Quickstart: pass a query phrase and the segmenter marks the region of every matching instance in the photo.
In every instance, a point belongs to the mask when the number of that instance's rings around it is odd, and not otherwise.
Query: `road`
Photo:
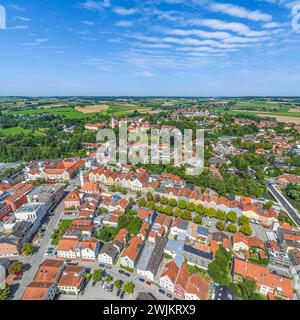
[[[51,237],[53,230],[57,227],[62,216],[64,211],[64,204],[62,200],[59,204],[54,210],[54,215],[51,217],[42,239],[40,240],[40,244],[38,250],[31,256],[27,257],[21,256],[17,259],[25,264],[30,264],[31,268],[25,272],[23,277],[15,291],[12,298],[14,300],[19,300],[22,296],[27,285],[28,285],[32,282],[37,271],[40,265],[46,258],[44,255],[50,245]]]
[[[266,179],[265,182],[267,187],[269,191],[272,195],[284,209],[291,218],[295,223],[299,228],[300,226],[300,217],[297,211],[289,202],[283,195],[280,191],[276,189],[275,185],[276,185],[275,181]]]
[[[139,292],[146,292],[151,293],[159,300],[171,300],[167,296],[159,292],[159,285],[154,281],[150,286],[145,283],[139,280],[140,276],[134,271],[129,278],[124,275],[125,274],[120,274],[118,264],[104,268],[105,272],[113,277],[113,281],[118,280],[122,280],[124,284],[129,281],[133,283],[135,287],[134,295],[125,295],[124,300],[135,300]],[[61,295],[58,300],[118,300],[121,299],[115,295],[117,291],[115,287],[113,294],[103,290],[100,284],[96,284],[96,286],[92,288],[92,281],[90,281],[85,289],[84,294],[77,296]],[[76,262],[80,266],[91,269],[91,272],[96,269],[104,269],[99,267],[99,261],[92,262],[80,261],[71,261]]]

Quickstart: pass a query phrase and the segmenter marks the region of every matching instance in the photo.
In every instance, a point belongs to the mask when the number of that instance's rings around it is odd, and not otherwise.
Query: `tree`
[[[177,217],[181,217],[183,213],[182,212],[179,208],[176,208],[174,212],[175,216]]]
[[[146,196],[148,201],[153,201],[154,199],[154,197],[152,193],[148,192]]]
[[[110,283],[113,279],[114,278],[110,275],[107,275],[105,278],[105,282],[108,283]]]
[[[122,281],[120,280],[116,280],[114,283],[115,287],[119,289],[123,288],[122,287]]]
[[[135,202],[133,198],[131,196],[129,199],[129,202],[131,206],[135,204]]]
[[[24,267],[23,263],[21,262],[13,262],[8,268],[8,273],[12,275],[14,275],[22,272]]]
[[[194,211],[195,209],[195,204],[193,202],[189,202],[187,206],[187,209],[190,211]]]
[[[100,269],[96,269],[95,271],[94,269],[92,280],[93,278],[93,282],[98,282],[103,278],[104,274],[104,270]]]
[[[142,198],[141,197],[138,201],[138,206],[140,207],[144,207],[146,204],[146,200]]]
[[[10,287],[6,285],[4,289],[0,289],[0,300],[5,300],[9,297],[10,293]]]
[[[176,200],[174,199],[170,199],[169,201],[169,205],[172,207],[177,207],[178,204]]]
[[[200,204],[199,204],[195,207],[195,211],[199,214],[202,214],[204,211],[204,207]]]
[[[133,294],[134,290],[134,284],[131,282],[126,282],[123,288],[123,289],[125,292],[125,293],[129,294]]]
[[[33,245],[30,243],[24,243],[23,247],[22,248],[22,253],[27,256],[29,256],[33,253],[34,249]]]
[[[186,209],[187,207],[187,202],[182,200],[181,199],[178,203],[178,207],[181,209]]]
[[[132,235],[136,236],[138,234],[142,224],[142,220],[138,217],[134,217],[130,223],[129,224],[127,228],[127,231]]]
[[[248,217],[244,216],[240,216],[238,220],[239,224],[242,225],[249,225],[250,221]]]
[[[241,232],[247,236],[251,236],[252,232],[252,230],[249,225],[244,224],[244,226],[243,224],[240,228],[240,232]]]
[[[221,245],[216,253],[214,261],[209,264],[208,267],[208,274],[212,277],[215,282],[222,285],[226,285],[229,284],[230,280],[230,266],[229,266],[231,259],[231,253],[224,248]]]
[[[227,215],[226,219],[228,220],[226,221],[235,222],[237,221],[237,216],[235,212],[229,212]]]
[[[221,231],[225,230],[226,225],[225,222],[222,221],[218,221],[216,224],[216,228]]]
[[[164,205],[165,205],[169,204],[169,200],[165,197],[163,197],[160,199],[160,203]]]
[[[227,231],[231,233],[236,233],[237,231],[237,226],[234,224],[229,224],[227,227]]]
[[[269,210],[268,209],[272,208],[273,204],[273,201],[269,201],[267,202],[263,205],[263,209]]]
[[[190,220],[193,218],[191,216],[191,212],[187,210],[185,210],[182,215],[182,219],[186,220]]]
[[[193,220],[195,222],[193,223],[201,224],[202,222],[202,217],[200,215],[196,215]]]
[[[241,295],[244,301],[245,300],[262,300],[263,298],[264,297],[257,293],[256,292],[257,288],[256,283],[254,280],[247,278],[243,278],[242,284],[241,282],[239,286],[240,287]]]

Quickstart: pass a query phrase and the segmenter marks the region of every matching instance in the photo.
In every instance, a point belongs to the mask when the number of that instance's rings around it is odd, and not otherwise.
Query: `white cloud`
[[[182,30],[184,29],[171,29],[166,31],[167,34],[181,36],[195,36],[203,38],[226,39],[225,38],[231,37],[231,34],[230,34],[226,32],[212,32],[196,29]]]
[[[14,16],[16,17],[14,18],[19,20],[28,22],[32,20],[31,19],[26,17],[18,16]]]
[[[93,26],[95,23],[91,21],[86,20],[82,20],[84,21],[81,21],[81,23],[86,25]]]
[[[272,16],[269,14],[264,13],[259,10],[252,11],[244,7],[228,3],[221,3],[214,2],[210,3],[207,3],[207,8],[212,11],[221,13],[229,15],[233,17],[248,19],[254,21],[263,21],[267,22],[272,20]]]
[[[87,10],[96,10],[101,11],[106,8],[108,8],[112,5],[111,4],[110,0],[96,1],[92,0],[88,0],[80,4],[80,8],[81,7]]]
[[[137,9],[133,8],[132,8],[117,7],[113,9],[113,13],[114,12],[119,15],[123,16],[127,16],[135,14],[137,11]]]
[[[115,24],[116,26],[123,27],[130,27],[134,25],[134,22],[133,21],[123,20],[119,20],[121,21],[117,21]]]

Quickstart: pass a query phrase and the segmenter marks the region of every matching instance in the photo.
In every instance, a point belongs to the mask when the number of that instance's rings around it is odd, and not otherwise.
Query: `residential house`
[[[58,289],[61,293],[68,294],[78,295],[84,286],[85,280],[86,271],[84,267],[78,266],[70,265],[65,268],[60,277],[57,284]]]
[[[138,260],[139,256],[140,253],[143,246],[143,242],[140,238],[136,236],[130,240],[128,247],[125,248],[121,255],[120,262],[121,266],[127,267],[133,269],[134,269]]]

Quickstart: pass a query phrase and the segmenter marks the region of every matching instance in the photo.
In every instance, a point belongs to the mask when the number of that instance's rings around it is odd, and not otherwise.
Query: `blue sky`
[[[138,0],[101,0],[97,1],[85,0],[0,0],[0,4],[6,9],[6,29],[0,29],[0,95],[170,95],[183,96],[290,95],[300,95],[300,32],[296,32],[292,27],[292,7],[300,1],[282,0]]]

